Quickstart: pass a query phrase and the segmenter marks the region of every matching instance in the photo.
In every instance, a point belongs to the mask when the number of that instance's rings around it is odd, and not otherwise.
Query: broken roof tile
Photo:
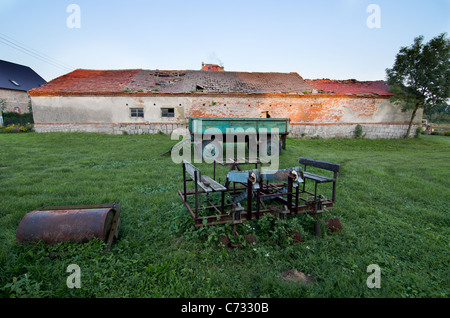
[[[343,94],[350,95],[369,95],[390,96],[394,95],[389,91],[389,86],[383,81],[358,81],[354,79],[344,80],[340,80],[320,79],[312,80],[306,79],[305,81],[312,86],[318,90],[322,91],[326,94],[334,94],[339,95]]]

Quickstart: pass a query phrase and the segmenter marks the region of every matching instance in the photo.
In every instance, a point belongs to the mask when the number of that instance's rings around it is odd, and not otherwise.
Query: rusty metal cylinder
[[[55,244],[61,242],[67,242],[71,241],[75,242],[84,243],[96,238],[103,241],[107,240],[110,232],[116,211],[110,207],[80,208],[42,208],[30,212],[24,216],[19,225],[16,235],[18,242],[33,242],[42,241],[48,244]]]

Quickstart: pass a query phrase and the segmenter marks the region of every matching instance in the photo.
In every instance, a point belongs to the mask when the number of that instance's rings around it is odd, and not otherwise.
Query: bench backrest
[[[333,163],[307,158],[300,157],[299,159],[299,163],[305,165],[323,169],[335,172],[339,172],[340,170],[340,164]]]
[[[185,160],[183,160],[183,164],[185,168],[185,171],[190,175],[193,180],[195,179],[195,175],[197,175],[197,180],[200,181],[201,179],[201,175],[200,170],[190,163]]]

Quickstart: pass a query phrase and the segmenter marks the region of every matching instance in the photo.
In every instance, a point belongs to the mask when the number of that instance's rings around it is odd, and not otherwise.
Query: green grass
[[[296,166],[300,156],[340,163],[343,167],[338,182],[336,206],[325,217],[339,217],[344,229],[338,233],[324,232],[321,238],[314,237],[311,218],[300,216],[283,221],[265,218],[240,225],[237,232],[255,234],[258,239],[258,245],[232,249],[217,248],[218,235],[231,233],[231,226],[220,226],[196,229],[177,192],[182,186],[182,165],[172,163],[170,156],[158,157],[176,142],[164,135],[118,136],[90,134],[0,134],[0,297],[303,297],[449,297],[449,258],[450,138],[439,136],[425,136],[406,140],[324,139],[304,140],[288,139],[287,148],[280,158],[280,168]],[[41,244],[18,244],[15,235],[19,222],[26,213],[41,206],[62,205],[100,204],[118,202],[122,206],[120,238],[109,253],[103,254],[104,243],[95,240],[85,244],[68,243],[52,246]],[[316,282],[307,286],[284,280],[281,273],[292,269],[311,275]],[[75,263],[81,267],[81,289],[68,289],[66,267]],[[366,284],[369,264],[378,264],[381,269],[381,288],[369,289]],[[286,236],[286,229],[294,225],[303,229],[304,243],[295,243]],[[198,164],[203,173],[212,176],[212,166]],[[223,182],[227,171],[222,168],[218,173]]]

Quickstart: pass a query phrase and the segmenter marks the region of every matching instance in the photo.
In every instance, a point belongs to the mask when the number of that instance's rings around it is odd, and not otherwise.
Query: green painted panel
[[[261,132],[266,131],[270,133],[271,129],[277,128],[280,134],[285,134],[289,133],[289,118],[211,118],[189,117],[189,129],[191,133],[205,133],[206,130],[219,130],[223,133],[229,132],[230,130],[236,132],[237,128],[247,132],[250,131]]]

